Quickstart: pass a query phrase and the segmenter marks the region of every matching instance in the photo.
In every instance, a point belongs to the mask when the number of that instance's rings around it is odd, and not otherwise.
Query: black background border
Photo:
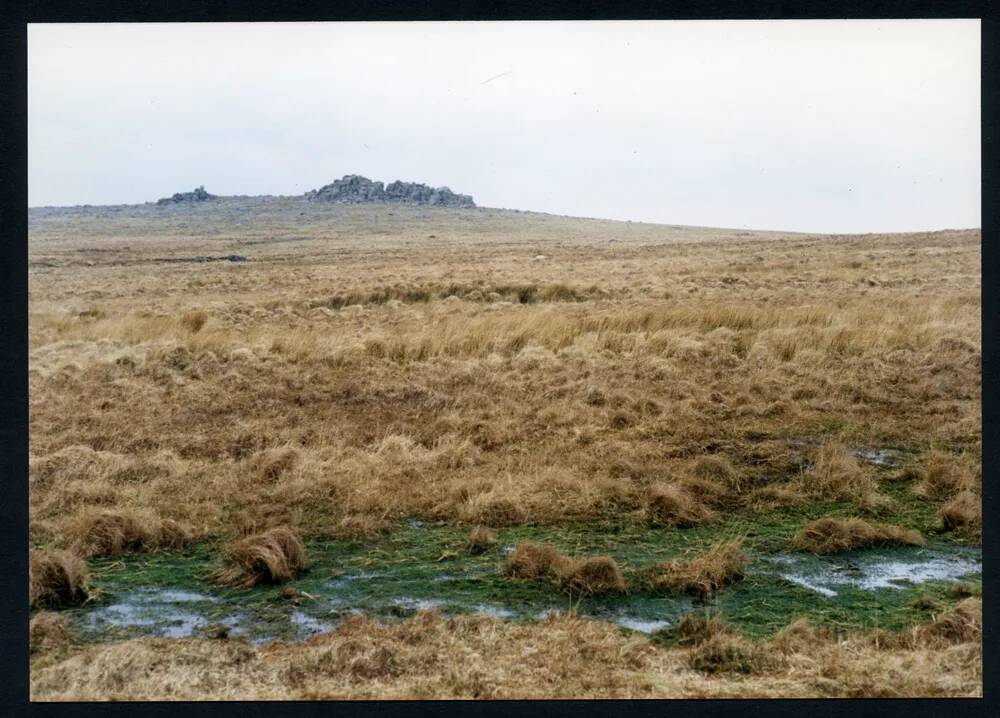
[[[250,0],[93,0],[44,0],[5,4],[0,27],[0,108],[0,229],[0,414],[0,468],[4,480],[0,511],[0,679],[0,715],[89,715],[98,712],[121,715],[238,714],[243,718],[276,714],[308,716],[328,714],[438,716],[560,715],[711,716],[750,714],[784,716],[929,716],[1000,715],[998,694],[997,585],[993,558],[984,561],[984,699],[912,700],[748,700],[440,702],[381,701],[351,702],[291,702],[62,704],[28,703],[27,580],[27,425],[27,22],[335,21],[432,20],[707,19],[982,18],[982,242],[984,556],[998,556],[994,518],[997,510],[997,415],[1000,380],[996,358],[1000,306],[996,272],[999,251],[996,245],[998,182],[996,94],[998,31],[995,11],[989,2],[957,0],[839,1],[814,2],[769,0],[759,2],[679,0],[671,2],[614,2],[426,0],[359,0],[339,3],[304,0],[273,3]]]

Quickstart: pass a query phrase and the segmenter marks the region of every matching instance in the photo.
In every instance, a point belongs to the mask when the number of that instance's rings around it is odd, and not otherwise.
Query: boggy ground
[[[731,517],[740,516],[740,533],[761,551],[786,551],[808,523],[827,514],[889,523],[946,541],[977,543],[980,524],[980,232],[976,230],[897,235],[824,236],[622,223],[495,210],[319,206],[292,198],[228,198],[192,207],[132,207],[31,210],[29,242],[30,539],[35,550],[67,549],[95,560],[114,551],[172,550],[195,540],[211,546],[272,525],[292,525],[310,540],[372,540],[414,518],[457,527],[531,527],[600,520],[685,536],[732,532]],[[501,695],[727,695],[740,693],[726,680],[691,667],[690,681],[610,684],[528,683],[508,672],[537,640],[559,652],[560,621],[517,627],[490,621],[476,624],[474,642],[491,641],[489,679]],[[32,671],[35,697],[69,697],[75,685],[121,694],[102,682],[40,678],[103,664],[120,650],[177,655],[170,671],[202,670],[183,661],[245,661],[215,644],[142,642],[44,652]],[[428,662],[418,683],[391,671],[356,688],[338,683],[329,695],[472,695],[443,678],[458,657]],[[890,660],[849,651],[874,687],[896,661],[933,664],[944,649],[917,641]],[[900,685],[902,694],[968,695],[980,689],[972,639],[954,682]],[[790,667],[787,680],[766,679],[759,690],[788,695],[850,693],[856,689],[839,672],[822,691]],[[889,467],[874,466],[856,451],[895,448]],[[663,656],[642,669],[643,675],[675,675]],[[289,677],[286,688],[259,689],[275,696],[309,694]],[[604,646],[616,628],[600,626],[581,632]],[[160,695],[160,689],[127,680],[132,695]],[[290,646],[273,650],[284,657],[314,649]],[[639,645],[646,639],[621,637],[606,645]],[[655,647],[666,657],[693,649]],[[234,254],[248,261],[203,261]]]

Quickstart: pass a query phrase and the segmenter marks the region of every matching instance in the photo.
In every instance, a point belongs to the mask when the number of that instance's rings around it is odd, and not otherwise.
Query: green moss
[[[703,604],[688,596],[657,595],[644,588],[641,573],[644,566],[706,548],[721,537],[743,535],[753,556],[785,552],[789,536],[814,517],[853,513],[849,505],[832,504],[760,514],[737,514],[724,523],[684,529],[653,529],[633,521],[496,529],[497,545],[479,556],[464,551],[468,527],[437,524],[410,526],[368,541],[310,540],[307,544],[312,568],[287,586],[260,586],[245,590],[209,586],[203,579],[218,565],[218,546],[210,543],[197,544],[182,552],[131,555],[91,562],[92,577],[101,597],[89,605],[67,612],[76,617],[87,641],[141,634],[144,628],[110,631],[87,629],[89,613],[151,589],[182,589],[206,595],[205,601],[188,601],[176,608],[195,613],[211,625],[237,613],[250,638],[295,638],[301,629],[291,619],[294,613],[329,625],[353,610],[384,616],[406,616],[423,606],[435,606],[448,613],[493,609],[516,620],[527,620],[554,609],[571,610],[612,620],[623,615],[636,619],[673,621],[687,610],[716,610],[749,637],[768,636],[800,616],[842,632],[879,627],[895,631],[927,619],[925,612],[911,606],[918,595],[927,595],[947,606],[958,600],[948,594],[955,581],[872,591],[846,588],[827,598],[751,565],[750,575]],[[631,590],[624,596],[572,598],[547,581],[513,581],[500,577],[506,547],[527,540],[552,544],[571,556],[610,554],[621,566]],[[950,542],[935,538],[936,550],[949,550]],[[908,525],[921,525],[926,518],[912,513]],[[138,607],[155,620],[159,609]],[[288,586],[296,590],[293,598],[285,594]]]

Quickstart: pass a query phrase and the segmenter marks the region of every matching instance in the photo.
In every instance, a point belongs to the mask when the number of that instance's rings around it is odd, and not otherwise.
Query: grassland
[[[114,554],[191,551],[221,556],[246,536],[286,525],[313,544],[376,545],[415,519],[442,527],[456,552],[474,526],[571,548],[576,525],[594,526],[583,541],[594,552],[609,552],[601,532],[638,546],[653,531],[663,560],[737,536],[750,553],[788,551],[814,521],[849,518],[824,545],[860,546],[889,535],[977,545],[981,528],[980,231],[830,236],[608,222],[500,210],[318,205],[291,198],[229,198],[194,206],[31,210],[29,246],[30,540],[35,554],[64,550],[98,565]],[[533,622],[418,614],[400,624],[358,618],[305,643],[256,647],[236,641],[142,639],[91,644],[63,640],[33,654],[32,688],[35,699],[126,697],[469,697],[815,695],[980,695],[981,677],[977,600],[939,589],[933,614],[899,606],[888,639],[861,619],[832,631],[819,613],[803,610],[817,625],[779,631],[764,617],[685,644],[626,635],[607,623],[569,614]],[[858,458],[859,449],[888,449],[899,459],[889,468]],[[623,560],[631,592],[638,579],[627,550]],[[203,261],[233,254],[249,261]]]

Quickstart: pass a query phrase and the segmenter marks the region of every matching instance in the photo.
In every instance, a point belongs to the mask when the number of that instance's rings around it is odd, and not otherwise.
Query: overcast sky
[[[214,194],[299,194],[353,172],[384,181],[420,181],[471,194],[479,205],[664,223],[835,232],[900,231],[980,226],[980,41],[978,20],[902,21],[334,23],[43,25],[29,26],[29,206],[140,203],[203,185]]]

